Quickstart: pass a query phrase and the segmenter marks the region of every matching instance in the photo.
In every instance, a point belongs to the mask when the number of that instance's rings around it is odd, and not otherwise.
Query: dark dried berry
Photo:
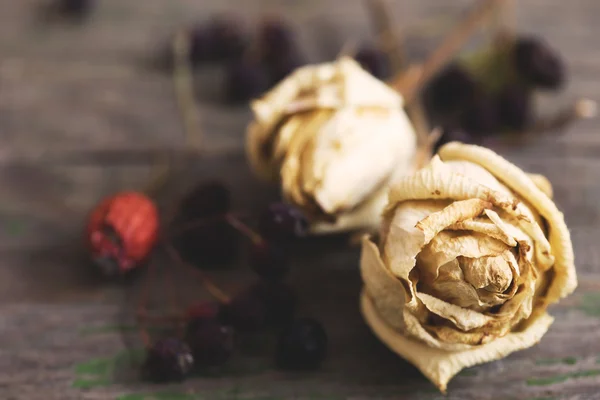
[[[433,149],[435,153],[444,145],[450,142],[454,142],[455,141],[467,144],[476,144],[477,142],[474,138],[461,129],[453,129],[445,128],[442,133],[441,137],[436,143]]]
[[[209,47],[209,58],[214,61],[226,61],[239,60],[243,55],[248,44],[247,39],[248,35],[243,28],[244,25],[237,16],[230,14],[223,14],[210,21],[204,31]]]
[[[269,74],[271,86],[275,85],[288,76],[298,68],[305,64],[304,57],[297,52],[283,54],[279,57],[269,61],[265,66]]]
[[[241,332],[253,332],[261,329],[266,326],[267,316],[267,311],[264,299],[259,296],[253,286],[238,294],[227,304],[222,307],[219,319],[225,324],[233,326],[237,330]]]
[[[212,46],[211,39],[204,27],[194,27],[189,34],[189,60],[193,68],[197,67],[207,62],[212,60]]]
[[[297,306],[297,299],[296,294],[290,286],[280,283],[259,282],[250,286],[233,298],[230,303],[222,307],[222,311],[219,317],[223,323],[233,326],[237,330],[245,332],[251,332],[259,330],[268,326],[276,326],[284,324],[290,321],[295,314]]]
[[[228,68],[225,79],[225,90],[227,102],[235,104],[246,103],[253,99],[258,97],[264,93],[269,87],[269,79],[266,71],[261,64],[246,60],[232,63]]]
[[[194,363],[194,359],[190,347],[182,341],[176,338],[164,338],[159,340],[148,350],[142,372],[145,379],[150,381],[159,383],[164,382],[172,382],[181,381],[185,379],[193,367]]]
[[[297,308],[297,296],[293,288],[288,285],[281,283],[275,283],[261,282],[255,286],[255,290],[258,296],[263,300],[266,305],[266,321],[269,326],[279,326],[290,322],[295,316]]]
[[[447,115],[459,112],[471,105],[478,90],[478,84],[468,71],[457,64],[452,64],[435,76],[426,88],[424,96],[426,105],[430,112],[436,114]]]
[[[527,88],[516,85],[506,86],[499,94],[498,101],[499,113],[502,125],[514,130],[524,130],[531,124],[533,119],[531,99],[531,93]]]
[[[189,322],[186,329],[186,339],[189,344],[194,357],[195,365],[199,367],[211,367],[223,365],[229,360],[234,350],[234,332],[233,328],[221,324],[216,318],[198,317]]]
[[[289,272],[289,264],[284,250],[280,247],[266,241],[261,241],[257,243],[253,243],[250,252],[249,262],[254,271],[263,279],[271,281],[276,281],[281,279]]]
[[[94,4],[93,0],[57,0],[56,5],[56,9],[59,14],[66,17],[75,18],[79,19],[82,18],[87,17],[92,10]]]
[[[217,268],[231,264],[238,254],[240,242],[240,236],[235,228],[222,219],[214,220],[207,219],[206,223],[177,235],[173,240],[173,245],[185,261],[200,268],[207,269]]]
[[[307,318],[303,318],[295,321],[283,331],[279,338],[276,354],[276,363],[279,368],[289,370],[306,370],[318,368],[325,359],[327,355],[328,340],[326,332],[321,323],[313,319]]]
[[[495,98],[486,94],[480,93],[469,107],[465,109],[461,119],[461,127],[468,133],[474,136],[485,136],[492,135],[499,132],[500,128],[500,123],[498,105]]]
[[[308,231],[309,225],[308,221],[302,212],[294,206],[283,203],[272,203],[262,214],[259,223],[259,233],[269,240],[280,241],[305,236]]]
[[[388,79],[391,75],[391,67],[389,58],[386,53],[379,49],[374,47],[368,47],[364,46],[358,50],[354,58],[364,69],[377,78],[383,80]]]
[[[264,61],[270,63],[285,55],[297,53],[297,47],[296,38],[294,32],[288,24],[282,19],[276,16],[272,16],[264,19],[260,22],[259,29],[258,38],[260,45],[261,54]]]
[[[515,65],[519,73],[528,81],[532,84],[538,87],[548,89],[557,89],[563,84],[566,78],[565,66],[559,54],[549,47],[548,44],[537,38],[521,38],[515,43],[514,50],[514,59]]]
[[[206,268],[228,264],[236,257],[240,239],[236,230],[221,217],[225,213],[229,212],[231,207],[231,196],[228,188],[216,181],[199,184],[186,195],[180,204],[180,208],[174,220],[175,232],[180,228],[185,229],[174,237],[173,244],[184,260],[199,267]]]
[[[224,214],[230,211],[231,207],[231,194],[229,189],[224,185],[217,181],[210,181],[201,183],[192,188],[180,203],[180,207],[181,213],[185,214],[185,217],[189,219],[197,219],[209,216]]]

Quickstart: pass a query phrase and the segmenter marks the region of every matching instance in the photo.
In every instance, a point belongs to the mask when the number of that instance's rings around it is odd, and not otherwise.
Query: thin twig
[[[256,232],[247,225],[237,218],[231,214],[227,214],[225,218],[228,223],[237,230],[243,234],[251,240],[255,244],[263,242],[261,235]]]
[[[388,57],[396,74],[400,73],[404,73],[406,58],[404,51],[403,39],[399,30],[395,29],[395,24],[392,17],[393,15],[391,8],[386,0],[367,0],[370,10],[372,22],[379,34],[381,35],[388,41],[389,45],[385,47]],[[414,101],[406,105],[406,111],[411,121],[416,133],[419,147],[423,146],[428,142],[428,138],[430,131],[423,107],[420,101]]]
[[[344,43],[339,52],[336,58],[339,59],[345,57],[349,57],[353,58],[356,54],[357,50],[357,45],[356,40],[350,39]]]
[[[394,26],[391,9],[387,0],[366,0],[368,10],[371,19],[383,48],[388,55],[393,70],[398,73],[404,70],[405,60],[404,47],[401,32]]]
[[[538,119],[530,130],[530,133],[539,133],[558,130],[562,129],[571,123],[581,119],[587,119],[594,118],[597,114],[597,103],[590,99],[582,98],[565,107],[554,115]]]
[[[482,26],[492,15],[495,9],[505,1],[503,0],[483,0],[478,6],[473,8],[461,22],[457,24],[453,30],[418,69],[418,72],[413,80],[412,84],[406,84],[406,79],[402,74],[391,80],[391,86],[401,90],[407,104],[411,102],[417,97],[421,90],[429,81],[434,76],[446,65],[465,44],[469,40],[476,30]]]

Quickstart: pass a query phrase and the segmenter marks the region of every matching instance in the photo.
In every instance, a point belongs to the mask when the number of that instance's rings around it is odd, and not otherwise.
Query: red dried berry
[[[149,255],[157,241],[159,230],[159,215],[158,210],[154,202],[144,194],[135,192],[124,192],[105,198],[90,214],[87,229],[87,240],[93,259],[103,272],[109,275],[119,274],[132,269],[144,261]]]

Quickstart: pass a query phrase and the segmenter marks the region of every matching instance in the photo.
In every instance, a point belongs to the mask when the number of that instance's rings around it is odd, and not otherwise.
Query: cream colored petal
[[[501,179],[503,183],[529,202],[547,221],[550,227],[550,242],[555,258],[554,270],[555,278],[550,286],[545,300],[547,304],[553,303],[573,292],[577,285],[577,280],[574,262],[574,254],[569,231],[564,221],[563,215],[549,197],[540,190],[522,170],[488,149],[456,143],[450,143],[440,148],[439,155],[445,159],[459,159],[471,161],[482,166]],[[549,253],[549,249],[542,249],[541,257],[545,257],[544,251]],[[542,259],[538,253],[538,261]],[[536,248],[538,244],[536,239]]]
[[[406,301],[406,289],[402,281],[390,274],[383,264],[377,246],[364,236],[362,245],[361,264],[361,275],[367,291],[374,294],[374,298],[380,313],[384,315],[389,324],[395,328],[423,341],[432,347],[459,350],[466,348],[465,345],[459,344],[456,345],[443,343],[434,338],[423,328],[422,323],[408,310],[404,308]]]
[[[553,190],[552,185],[548,179],[544,176],[540,174],[534,174],[531,173],[527,174],[532,181],[540,191],[541,191],[545,194],[551,199],[553,198]]]
[[[522,230],[532,237],[536,245],[535,249],[538,262],[545,264],[550,264],[554,261],[550,250],[550,246],[540,226],[533,220],[527,216],[530,212],[517,198],[489,188],[461,174],[455,173],[442,162],[438,154],[432,160],[429,165],[410,176],[400,180],[390,189],[389,204],[385,211],[386,215],[392,214],[396,205],[406,200],[427,199],[453,199],[457,200],[480,199],[491,203],[514,217]]]
[[[415,150],[416,142],[415,136],[403,113],[395,111],[383,118],[379,115],[371,113],[358,116],[356,108],[347,108],[339,110],[320,126],[318,133],[312,140],[307,159],[303,166],[303,175],[309,184],[304,190],[313,193],[317,202],[324,211],[334,213],[353,208],[362,202],[388,180],[394,171],[398,163],[404,163],[407,167]]]
[[[423,343],[405,337],[389,325],[378,313],[369,296],[364,291],[361,296],[361,311],[367,323],[379,339],[390,349],[414,365],[442,392],[446,392],[448,382],[458,373],[465,368],[491,361],[500,359],[516,351],[531,347],[539,342],[553,321],[552,317],[545,313],[533,317],[524,331],[510,333],[489,343],[460,351],[446,351],[430,347]]]
[[[371,195],[365,202],[355,209],[339,215],[335,222],[316,222],[311,225],[310,229],[312,234],[320,235],[338,233],[344,231],[356,231],[361,230],[373,234],[377,233],[380,224],[382,220],[381,212],[387,203],[387,194],[388,190],[387,186],[384,186]]]
[[[419,264],[419,272],[421,272],[421,279],[430,282],[434,281],[438,277],[438,268],[447,263],[460,257],[471,259],[477,259],[485,257],[495,256],[503,254],[508,248],[505,244],[498,240],[488,236],[478,233],[464,233],[448,231],[444,231],[432,239],[423,249],[418,256]],[[464,272],[466,267],[468,267],[468,260],[464,264],[459,260]]]
[[[446,202],[417,202],[406,201],[397,208],[392,220],[385,245],[385,257],[386,263],[393,274],[404,279],[408,279],[408,275],[415,265],[417,255],[428,242],[446,227],[460,221],[478,216],[488,206],[486,202],[475,199],[462,202],[455,202],[445,207]]]
[[[517,243],[514,237],[510,236],[508,232],[494,223],[481,218],[482,219],[465,220],[451,225],[446,228],[448,230],[466,230],[480,233],[487,236],[494,238],[501,241],[510,247],[516,246]],[[484,211],[490,211],[489,209]]]
[[[468,308],[477,311],[482,311],[497,304],[483,302],[474,287],[465,281],[464,275],[457,259],[441,266],[438,270],[438,277],[432,282],[422,281],[422,286],[419,291],[427,293],[447,302],[464,308]]]
[[[361,275],[367,291],[371,293],[376,294],[375,299],[378,307],[381,311],[390,325],[397,329],[401,330],[405,328],[405,323],[403,319],[403,310],[406,299],[405,293],[406,293],[405,287],[402,281],[390,274],[382,262],[379,251],[375,244],[365,236],[362,242],[362,249],[360,265]]]
[[[481,327],[494,321],[494,319],[481,313],[451,304],[424,293],[417,293],[417,297],[421,300],[428,310],[444,318],[449,320],[460,330],[466,331]]]

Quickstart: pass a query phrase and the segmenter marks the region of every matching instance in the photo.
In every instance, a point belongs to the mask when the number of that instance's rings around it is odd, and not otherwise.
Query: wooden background
[[[150,173],[150,158],[141,156],[129,164],[100,157],[109,149],[182,148],[183,135],[169,77],[144,67],[144,61],[168,34],[183,23],[207,18],[212,12],[236,7],[252,22],[261,10],[280,10],[292,20],[302,39],[303,48],[313,62],[331,59],[347,38],[368,39],[372,32],[361,0],[101,0],[91,21],[84,26],[40,28],[33,21],[36,0],[0,0],[0,353],[0,398],[6,400],[141,399],[412,399],[444,399],[412,366],[387,351],[365,328],[358,311],[358,249],[347,249],[342,240],[330,239],[311,244],[297,257],[290,281],[302,295],[302,313],[323,319],[331,338],[331,355],[320,372],[297,376],[272,371],[268,355],[254,354],[259,346],[246,346],[222,376],[195,378],[176,386],[141,385],[127,366],[133,337],[125,317],[132,313],[131,285],[101,283],[90,275],[80,241],[86,213],[103,196],[121,189],[140,188]],[[499,361],[466,370],[450,383],[447,399],[600,399],[600,262],[598,256],[600,205],[598,120],[578,122],[560,136],[548,135],[517,146],[490,144],[526,170],[545,174],[554,184],[555,195],[573,234],[580,284],[575,294],[551,310],[557,320],[539,345]],[[186,160],[161,196],[167,208],[186,186],[206,177],[219,177],[232,185],[238,210],[254,210],[277,193],[252,179],[242,152],[244,128],[250,117],[247,107],[229,108],[218,103],[220,71],[214,70],[198,76],[198,91],[202,93],[199,112],[208,155]],[[522,31],[541,34],[565,54],[572,80],[557,104],[580,95],[600,101],[599,1],[593,0],[519,0],[517,20]],[[467,0],[395,0],[395,19],[409,27],[422,20],[457,17],[471,2]],[[251,277],[242,262],[239,268],[213,274],[228,289],[246,284]],[[409,50],[414,58],[423,57],[435,42],[429,31],[409,36]],[[83,163],[66,163],[59,154],[82,149],[90,154]]]

